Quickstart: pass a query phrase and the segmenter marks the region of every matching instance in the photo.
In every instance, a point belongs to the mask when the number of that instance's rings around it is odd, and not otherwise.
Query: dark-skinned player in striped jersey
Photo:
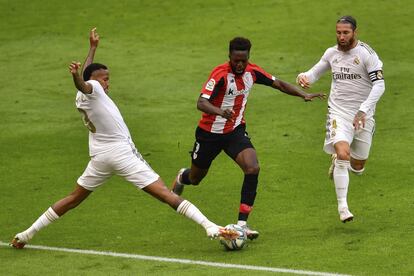
[[[172,191],[178,195],[182,194],[185,185],[198,185],[207,174],[211,163],[222,150],[236,162],[244,173],[237,224],[244,228],[249,239],[253,240],[259,236],[259,232],[250,228],[247,224],[248,215],[252,210],[256,196],[260,168],[255,149],[247,134],[244,113],[248,97],[253,84],[262,84],[276,89],[289,95],[300,97],[306,102],[316,98],[326,98],[323,93],[307,93],[295,86],[279,79],[266,72],[260,67],[249,62],[251,43],[247,38],[237,37],[230,41],[229,48],[229,61],[214,68],[202,89],[197,102],[197,108],[203,113],[195,132],[196,140],[191,155],[192,161],[191,168],[184,168],[180,170],[172,185]]]

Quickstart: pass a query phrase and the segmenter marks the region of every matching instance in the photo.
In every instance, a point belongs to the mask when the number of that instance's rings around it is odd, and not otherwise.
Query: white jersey
[[[103,88],[97,80],[88,80],[87,82],[92,85],[92,94],[85,94],[79,91],[78,92],[76,98],[76,106],[82,115],[85,126],[89,129],[89,154],[92,156],[109,151],[115,147],[122,145],[129,144],[133,146],[129,131],[125,123],[119,110],[115,104],[105,92]]]
[[[305,73],[311,83],[315,82],[323,73],[330,69],[332,72],[332,80],[330,93],[328,104],[331,112],[352,120],[359,109],[366,113],[368,118],[372,117],[375,112],[375,106],[384,91],[384,84],[382,70],[382,63],[375,51],[366,44],[358,40],[357,46],[348,51],[340,51],[337,46],[331,47],[327,49],[321,59],[315,66]],[[378,88],[372,89],[375,84],[378,84]]]

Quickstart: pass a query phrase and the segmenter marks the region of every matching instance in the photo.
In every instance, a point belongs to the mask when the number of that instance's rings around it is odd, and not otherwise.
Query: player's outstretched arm
[[[99,36],[97,32],[96,31],[96,27],[94,27],[90,32],[89,38],[90,44],[90,48],[87,56],[83,65],[82,66],[81,71],[83,75],[83,73],[85,68],[91,64],[93,62],[96,50],[98,46],[99,42]]]
[[[78,70],[81,65],[79,62],[73,61],[72,62],[69,66],[69,70],[72,75],[74,82],[76,88],[83,93],[88,94],[92,93],[92,85],[84,81],[82,77],[79,74]]]
[[[312,101],[314,97],[315,98],[319,98],[322,99],[326,98],[326,94],[322,93],[307,93],[303,91],[297,87],[291,84],[284,81],[278,79],[273,81],[272,87],[279,90],[284,93],[288,94],[289,95],[300,97],[304,99],[306,101]]]

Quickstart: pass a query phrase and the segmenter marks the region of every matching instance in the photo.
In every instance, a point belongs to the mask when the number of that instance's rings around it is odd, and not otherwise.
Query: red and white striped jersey
[[[262,69],[262,68],[254,64],[248,63],[244,73],[240,75],[235,75],[232,70],[229,61],[214,68],[210,75],[209,79],[205,84],[201,92],[201,97],[208,99],[213,105],[222,109],[229,109],[233,110],[235,114],[234,121],[227,120],[227,119],[218,115],[203,113],[198,126],[204,130],[209,132],[223,134],[228,133],[232,131],[241,124],[245,124],[244,113],[248,97],[251,89],[254,83],[262,84],[270,86],[276,78]]]

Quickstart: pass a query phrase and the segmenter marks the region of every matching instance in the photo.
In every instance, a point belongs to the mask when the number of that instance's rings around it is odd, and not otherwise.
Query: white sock
[[[21,233],[21,234],[26,242],[33,238],[34,235],[43,228],[59,218],[59,217],[51,207],[49,207],[47,211],[42,214],[28,229]]]
[[[236,223],[238,224],[236,225],[243,226],[247,225],[247,222],[242,220],[240,220]]]
[[[337,159],[336,161],[335,159],[335,166],[333,176],[335,185],[338,204],[338,210],[345,207],[348,208],[347,199],[347,195],[349,183],[349,175],[348,170],[350,162],[346,160],[341,160]]]
[[[185,216],[190,219],[199,224],[205,229],[215,225],[215,224],[207,219],[201,212],[197,207],[190,202],[186,200],[185,200],[177,207],[177,212]]]

